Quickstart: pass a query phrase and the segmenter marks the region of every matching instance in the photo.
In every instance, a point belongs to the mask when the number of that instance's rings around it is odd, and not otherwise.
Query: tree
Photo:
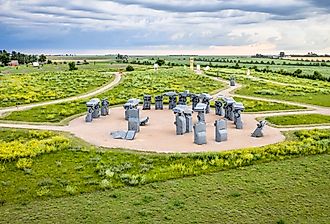
[[[157,59],[156,64],[159,64],[157,65],[161,66],[165,64],[165,60],[163,59]]]
[[[68,63],[69,67],[69,71],[77,70],[78,69],[75,64],[75,62],[70,62]]]
[[[302,73],[302,70],[300,69],[296,69],[298,70],[294,71],[294,74],[298,75]]]
[[[323,77],[320,72],[316,71],[314,71],[313,78],[316,79],[322,80]]]
[[[39,57],[39,61],[43,63],[44,62],[46,61],[46,56],[43,54],[42,53]]]
[[[126,71],[134,71],[134,69],[132,65],[128,65],[126,68]]]
[[[17,60],[18,58],[17,52],[16,51],[12,51],[11,56],[11,60]]]
[[[5,66],[6,65],[10,62],[10,54],[5,50],[0,50],[0,62],[3,63],[1,64]]]

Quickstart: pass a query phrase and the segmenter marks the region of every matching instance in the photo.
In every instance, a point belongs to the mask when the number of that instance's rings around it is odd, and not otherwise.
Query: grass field
[[[287,86],[261,81],[250,81],[246,80],[243,87],[235,92],[236,93],[242,95],[261,97],[266,98],[283,100],[295,102],[298,102],[315,105],[330,107],[330,101],[328,97],[330,89],[325,89],[316,87],[304,86],[306,87],[300,86]]]
[[[15,106],[15,105],[26,104],[44,101],[59,99],[81,94],[87,92],[112,81],[114,76],[110,73],[102,73],[90,71],[73,71],[71,72],[48,72],[38,73],[14,74],[0,75],[0,80],[1,84],[0,89],[0,107]]]
[[[165,154],[143,153],[121,150],[96,148],[66,134],[44,131],[36,131],[8,129],[0,129],[0,186],[0,204],[22,203],[52,197],[60,197],[101,190],[118,188],[126,186],[136,186],[170,179],[209,173],[277,160],[282,160],[300,156],[328,153],[330,149],[330,130],[321,130],[299,131],[292,133],[292,140],[264,147],[213,153],[175,154]]]
[[[330,223],[330,196],[329,192],[330,178],[330,130],[303,130],[283,133],[287,138],[285,142],[261,147],[220,152],[180,154],[162,154],[138,152],[122,149],[107,149],[93,146],[67,133],[0,128],[0,223],[265,223]],[[96,96],[100,98],[107,97],[112,105],[122,104],[129,98],[142,98],[144,94],[155,95],[169,91],[214,92],[225,86],[221,83],[179,67],[161,66],[158,72],[154,72],[151,66],[133,64],[135,71],[124,74],[122,82],[111,90]],[[330,83],[270,73],[252,72],[253,79],[245,76],[245,69],[212,68],[207,74],[228,79],[232,74],[243,87],[237,93],[244,95],[286,100],[325,106],[330,106]],[[87,85],[81,87],[76,84],[85,79],[80,77],[74,78],[66,76],[54,78],[55,74],[72,74],[67,71],[68,65],[59,63],[55,65],[45,65],[40,69],[22,66],[17,69],[9,67],[0,68],[0,81],[6,80],[9,85],[4,85],[0,99],[3,104],[14,103],[30,103],[15,96],[19,91],[17,83],[21,82],[28,87],[24,91],[36,92],[33,96],[25,92],[21,94],[31,99],[40,101],[53,99],[51,94],[47,94],[48,90],[58,92],[60,98],[89,91]],[[60,122],[69,117],[86,111],[86,100],[82,100],[34,108],[24,111],[14,112],[1,119],[17,121],[46,122]],[[309,62],[300,62],[304,65],[284,65],[286,60],[254,59],[243,57],[226,57],[230,60],[219,64],[238,64],[248,67],[256,64],[259,68],[271,65],[270,69],[288,69],[299,68],[308,73],[318,70],[325,76],[329,68],[327,65],[311,66]],[[265,118],[271,123],[279,125],[313,124],[330,123],[330,116],[314,114],[279,116]],[[116,63],[113,56],[96,57],[97,60],[106,60],[79,66],[74,73],[89,74],[124,70],[128,64]],[[247,112],[305,109],[304,108],[281,103],[251,100],[235,96],[236,101],[243,102]],[[189,56],[165,57],[167,63],[187,64]],[[211,56],[198,62],[204,65],[217,63]],[[158,59],[151,56],[131,58],[133,60],[144,60],[153,62]],[[79,60],[79,57],[54,57],[53,60]],[[94,89],[103,83],[92,83]],[[95,56],[87,56],[85,60],[93,60]],[[56,85],[56,89],[46,87]],[[11,85],[9,80],[14,80]]]
[[[207,77],[196,75],[192,71],[180,68],[168,69],[163,68],[157,72],[151,71],[143,71],[145,72],[138,71],[125,74],[121,83],[113,89],[99,95],[97,97],[102,98],[107,97],[111,105],[116,105],[125,103],[129,98],[139,98],[143,101],[143,95],[146,94],[154,95],[164,93],[168,91],[175,91],[180,92],[187,90],[198,93],[205,92],[211,93],[225,86],[222,83],[213,81],[213,80]],[[7,116],[0,118],[6,120],[24,121],[35,122],[58,122],[73,115],[85,112],[86,110],[86,100],[82,100],[33,108],[28,110],[13,112]],[[163,101],[166,102],[167,98]]]
[[[224,171],[212,174],[154,183],[138,187],[128,187],[61,198],[54,198],[29,202],[22,205],[16,204],[3,205],[0,209],[1,214],[0,223],[54,223],[58,222],[65,223],[218,223],[221,219],[221,223],[306,223],[313,224],[330,223],[330,206],[329,183],[330,155],[317,155],[288,160],[255,165],[238,169]]]
[[[297,115],[292,115],[278,116],[266,117],[265,119],[269,122],[276,125],[299,125],[318,124],[329,124],[330,122],[330,117],[329,115],[315,114],[301,114]]]
[[[238,97],[234,97],[235,101],[243,103],[244,107],[245,107],[244,112],[256,112],[271,111],[290,110],[305,109],[305,107],[296,106],[287,104],[273,102],[254,100]]]
[[[242,84],[244,86],[242,88],[235,91],[236,94],[266,98],[283,100],[290,101],[329,107],[330,105],[329,95],[330,93],[330,86],[329,82],[309,80],[309,79],[296,78],[275,74],[267,74],[266,72],[264,76],[258,75],[267,80],[257,80],[246,76],[244,70],[230,69],[218,69],[214,71],[207,72],[208,75],[220,77],[228,80],[230,76],[234,75],[238,83]],[[275,83],[267,81],[268,80],[275,81],[280,83]]]

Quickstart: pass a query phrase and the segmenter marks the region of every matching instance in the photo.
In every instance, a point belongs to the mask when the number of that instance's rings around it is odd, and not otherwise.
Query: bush
[[[100,188],[102,189],[106,189],[111,188],[111,184],[107,179],[103,179],[100,183]]]
[[[69,71],[77,70],[78,68],[76,66],[75,62],[70,62],[68,63],[69,67]]]
[[[313,76],[314,79],[322,80],[323,77],[320,72],[316,71],[314,71]]]
[[[134,67],[132,65],[128,65],[126,68],[126,71],[134,71]]]
[[[76,194],[77,190],[77,187],[75,186],[67,185],[65,189],[67,193],[70,193],[68,194],[72,195]]]
[[[49,132],[41,132],[45,135],[33,135],[34,132],[30,132],[30,137],[35,139],[29,140],[31,141],[22,142],[18,140],[14,140],[9,142],[0,142],[0,160],[7,161],[13,160],[19,158],[30,157],[34,157],[38,155],[43,153],[47,153],[60,150],[69,149],[70,145],[69,139],[61,136],[51,136],[53,137],[47,136]]]
[[[3,164],[0,164],[0,173],[3,172],[5,172],[6,168],[7,167]]]
[[[28,158],[21,158],[21,160],[20,158],[16,164],[16,166],[18,169],[22,169],[22,170],[26,169],[30,169],[32,167],[32,163],[33,163],[32,159]]]
[[[161,66],[165,64],[165,60],[163,59],[159,59],[156,61],[156,65],[157,63],[160,67]]]
[[[266,95],[278,95],[279,93],[274,91],[268,90],[259,90],[254,92],[255,94]]]
[[[47,187],[44,187],[40,188],[39,191],[38,189],[36,193],[38,194],[36,195],[40,197],[45,196],[49,196],[50,195],[50,191]]]

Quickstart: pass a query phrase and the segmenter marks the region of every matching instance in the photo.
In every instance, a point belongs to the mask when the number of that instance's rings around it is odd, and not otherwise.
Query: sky
[[[165,54],[233,55],[278,54],[281,50],[288,54],[314,52],[321,54],[330,53],[330,0],[199,0],[76,0],[72,1],[64,0],[0,0],[0,49],[14,50],[26,53],[67,54],[144,54],[148,55]]]

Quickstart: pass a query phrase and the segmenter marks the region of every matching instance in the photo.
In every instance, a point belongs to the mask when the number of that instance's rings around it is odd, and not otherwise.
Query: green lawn
[[[161,68],[158,72],[150,71],[135,71],[124,75],[121,84],[108,91],[97,96],[101,98],[107,97],[111,105],[116,105],[125,103],[129,98],[139,98],[143,101],[143,95],[146,94],[154,95],[164,93],[168,91],[174,91],[181,92],[185,90],[188,90],[199,93],[204,92],[212,93],[219,89],[223,88],[224,86],[221,82],[217,82],[207,77],[198,75],[189,70],[180,68],[167,69]],[[35,122],[58,122],[73,115],[85,112],[86,110],[86,100],[82,100],[33,108],[28,110],[13,112],[7,116],[0,118],[6,120],[24,121]]]
[[[271,123],[277,125],[298,125],[317,124],[329,124],[330,122],[330,117],[329,115],[315,114],[301,114],[297,115],[292,115],[278,116],[266,117],[266,120]]]
[[[212,174],[154,183],[138,187],[128,187],[67,197],[33,201],[24,205],[12,204],[0,207],[1,216],[0,223],[139,223],[242,223],[246,224],[253,223],[292,223],[325,224],[330,222],[330,196],[329,192],[330,178],[330,155],[317,155],[244,167],[234,170],[228,170]]]

